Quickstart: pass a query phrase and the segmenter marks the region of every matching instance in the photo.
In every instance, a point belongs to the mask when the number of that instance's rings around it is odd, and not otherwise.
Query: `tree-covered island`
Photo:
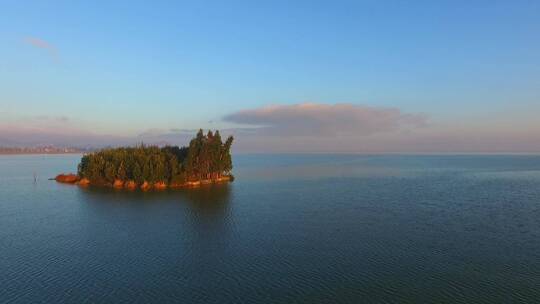
[[[124,188],[131,189],[140,188],[144,190],[151,189],[164,189],[168,187],[196,186],[200,184],[227,181],[234,179],[231,173],[232,167],[232,160],[230,151],[233,140],[232,135],[223,142],[219,131],[209,131],[205,136],[202,128],[190,142],[188,147],[168,146],[162,147],[141,145],[134,147],[109,148],[86,154],[82,158],[78,166],[78,174],[56,176],[56,181],[84,185],[111,186],[117,188]]]

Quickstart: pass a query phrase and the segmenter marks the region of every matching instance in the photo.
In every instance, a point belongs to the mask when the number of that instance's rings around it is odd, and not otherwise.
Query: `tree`
[[[233,136],[229,136],[226,141],[223,147],[223,166],[221,170],[226,173],[230,173],[231,172],[233,167],[232,162],[232,158],[230,153],[230,149],[232,145],[234,139]]]
[[[135,182],[139,184],[145,181],[144,180],[144,179],[142,170],[140,165],[138,164],[140,163],[135,163],[134,166],[132,175]]]
[[[100,150],[83,156],[78,166],[78,175],[87,178],[93,183],[100,184],[111,184],[117,179],[124,181],[130,179],[141,185],[144,181],[153,182],[163,182],[180,184],[187,181],[218,178],[224,174],[230,174],[232,167],[232,159],[229,152],[234,138],[230,137],[223,143],[219,131],[209,131],[204,135],[202,128],[190,142],[188,147],[168,146],[161,148],[154,146],[147,146],[143,144],[133,147]]]
[[[127,177],[126,166],[124,165],[124,161],[121,161],[119,166],[117,172],[116,178],[121,180],[124,181],[128,178]]]

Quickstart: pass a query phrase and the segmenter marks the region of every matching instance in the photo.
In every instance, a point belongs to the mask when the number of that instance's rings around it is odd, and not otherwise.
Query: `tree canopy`
[[[133,181],[139,185],[145,182],[152,183],[182,184],[186,182],[213,179],[231,175],[232,161],[230,150],[233,140],[232,135],[223,143],[219,131],[210,131],[205,135],[202,128],[190,142],[188,147],[168,146],[162,147],[141,145],[134,147],[109,148],[90,153],[83,156],[78,167],[78,174],[80,178],[87,178],[92,184],[113,184],[116,180],[127,181]]]

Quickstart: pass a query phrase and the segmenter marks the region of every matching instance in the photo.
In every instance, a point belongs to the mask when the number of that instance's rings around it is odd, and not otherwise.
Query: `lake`
[[[281,155],[234,155],[235,183],[163,192],[132,192],[58,184],[46,179],[59,173],[75,171],[81,155],[38,155],[0,156],[0,303],[11,303],[382,303],[532,303],[540,300],[540,156],[514,155],[460,155],[450,156],[285,154]]]

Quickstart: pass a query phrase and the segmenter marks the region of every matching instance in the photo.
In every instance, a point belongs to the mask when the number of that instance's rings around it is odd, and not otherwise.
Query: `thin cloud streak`
[[[53,61],[58,62],[59,58],[57,48],[53,45],[46,41],[42,39],[34,37],[26,37],[24,40],[26,43],[36,48],[46,50],[49,54],[53,60]]]

